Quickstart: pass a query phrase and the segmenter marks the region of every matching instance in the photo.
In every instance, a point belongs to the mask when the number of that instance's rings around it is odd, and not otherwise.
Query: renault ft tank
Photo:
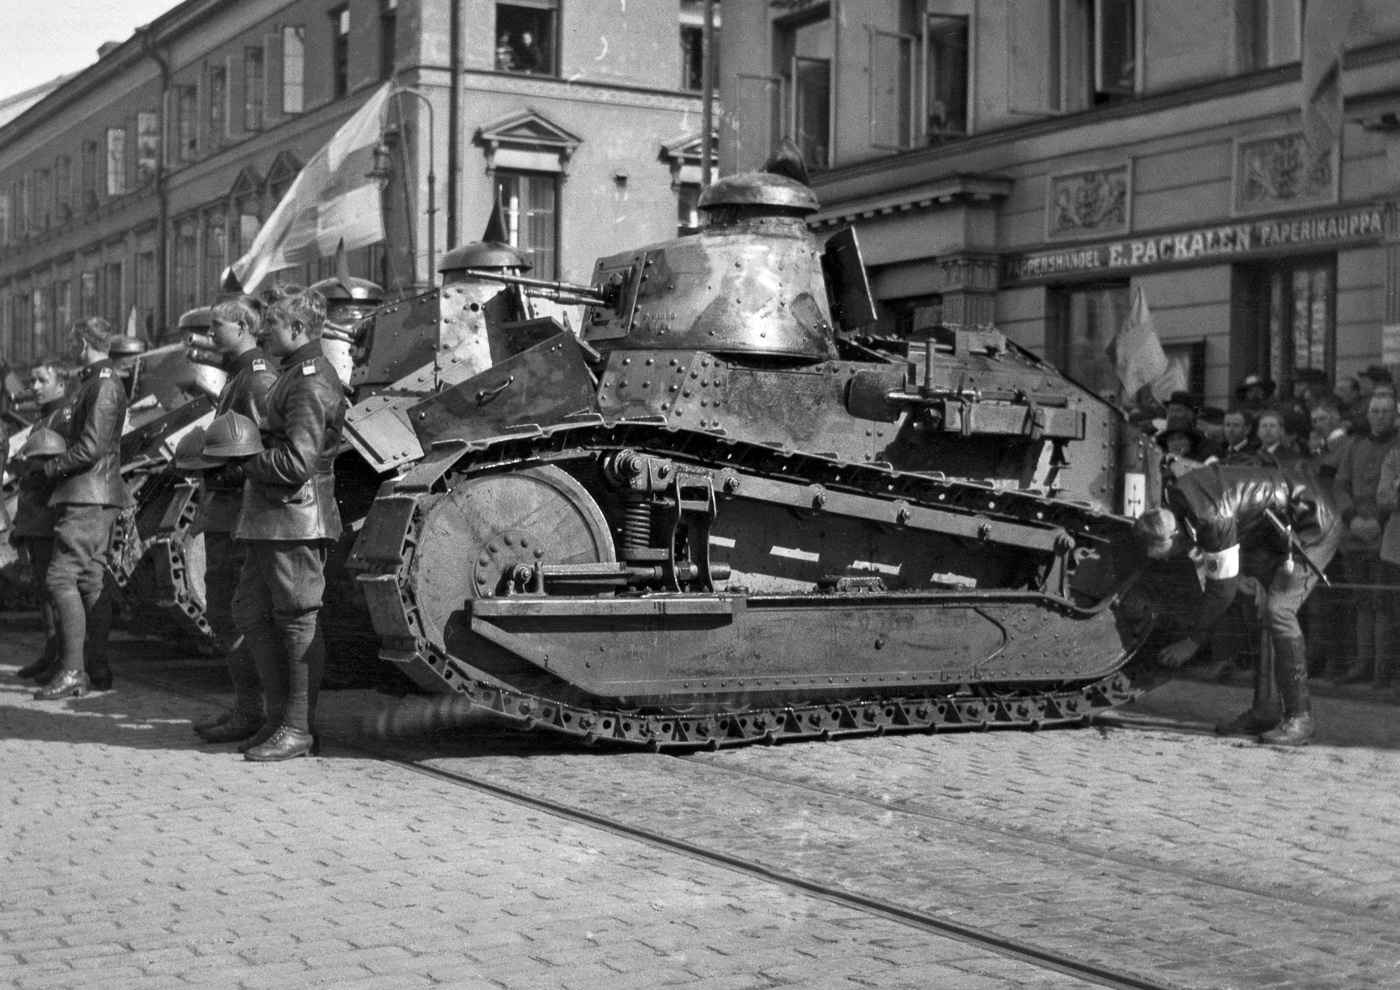
[[[1118,513],[1122,419],[1116,411],[992,329],[934,326],[893,341],[859,333],[874,311],[853,231],[818,242],[804,221],[818,201],[801,181],[760,172],[718,181],[700,197],[708,224],[697,234],[600,259],[586,287],[475,269],[470,274],[589,305],[580,338],[563,332],[399,411],[423,455],[379,491],[351,554],[386,659],[429,691],[456,692],[482,708],[534,727],[658,748],[991,725],[1037,726],[1078,721],[1132,696],[1122,668],[1137,644],[1118,630],[1112,606],[1133,577],[1129,520]]]

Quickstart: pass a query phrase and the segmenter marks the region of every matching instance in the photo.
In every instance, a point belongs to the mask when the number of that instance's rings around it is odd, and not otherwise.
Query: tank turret
[[[327,304],[326,324],[322,338],[322,351],[335,368],[343,384],[348,386],[352,383],[358,348],[362,348],[372,331],[368,320],[383,303],[386,294],[376,282],[341,274],[314,283],[311,288],[321,293]]]

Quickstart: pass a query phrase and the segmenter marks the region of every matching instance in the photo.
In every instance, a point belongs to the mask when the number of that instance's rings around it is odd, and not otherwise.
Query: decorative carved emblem
[[[1295,206],[1306,206],[1337,201],[1338,169],[1337,147],[1321,159],[1313,159],[1300,131],[1284,134],[1236,141],[1235,147],[1235,172],[1234,207],[1236,213],[1254,213]]]
[[[1047,237],[1054,238],[1120,233],[1128,230],[1129,208],[1129,166],[1125,163],[1109,167],[1050,176],[1048,186],[1047,219]]]

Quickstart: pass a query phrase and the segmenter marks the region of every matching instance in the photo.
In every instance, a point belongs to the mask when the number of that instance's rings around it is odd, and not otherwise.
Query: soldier
[[[27,562],[40,598],[42,617],[46,636],[44,649],[39,658],[19,670],[18,677],[34,679],[39,684],[47,683],[58,671],[58,642],[53,613],[45,585],[48,566],[52,556],[56,512],[47,505],[53,493],[53,482],[35,471],[22,486],[18,497],[11,539]],[[48,360],[35,365],[30,372],[30,389],[40,411],[22,453],[26,459],[56,456],[67,449],[63,439],[71,413],[67,395],[69,370],[55,360]]]
[[[1160,663],[1177,668],[1195,655],[1242,586],[1263,599],[1264,624],[1273,646],[1273,671],[1265,669],[1269,651],[1261,650],[1256,661],[1253,705],[1231,722],[1216,727],[1223,734],[1258,734],[1261,742],[1291,746],[1305,745],[1314,733],[1307,682],[1307,655],[1297,613],[1336,551],[1342,528],[1330,498],[1306,470],[1212,465],[1178,478],[1167,493],[1167,507],[1148,511],[1135,523],[1135,534],[1149,557],[1160,560],[1196,550],[1205,575],[1204,592],[1188,636],[1162,649]],[[1281,716],[1274,690],[1283,699]]]
[[[339,446],[346,402],[339,377],[321,351],[320,338],[326,316],[326,299],[312,289],[293,289],[267,309],[263,337],[270,355],[280,362],[278,377],[268,397],[265,450],[242,463],[245,480],[241,510],[232,535],[247,542],[246,557],[234,601],[234,618],[263,674],[269,713],[263,729],[241,746],[248,760],[264,762],[285,760],[315,752],[317,742],[313,731],[316,696],[326,656],[319,620],[325,581],[324,569],[329,547],[341,534],[341,523],[334,497],[333,461]]]
[[[226,659],[234,693],[232,707],[209,719],[193,724],[194,731],[209,743],[238,742],[255,735],[264,723],[263,700],[259,673],[242,634],[233,621],[232,603],[244,562],[243,545],[231,536],[242,502],[243,474],[234,464],[224,464],[205,473],[194,531],[204,533],[206,565],[206,616]],[[258,304],[245,296],[218,303],[212,309],[209,334],[223,357],[229,376],[216,404],[216,417],[232,411],[248,418],[254,440],[267,423],[267,396],[278,376],[257,343],[262,323]],[[220,435],[212,424],[205,442],[211,446],[231,443],[236,437]],[[215,422],[233,423],[226,417]]]
[[[54,553],[45,579],[59,634],[60,670],[34,697],[40,701],[83,696],[92,687],[111,689],[111,676],[106,654],[113,606],[104,576],[113,528],[121,511],[134,503],[120,475],[120,443],[127,407],[127,396],[108,354],[114,336],[106,320],[93,316],[72,325],[73,353],[81,367],[65,438],[67,450],[43,464],[42,474],[56,485],[49,504],[59,512],[54,529]]]

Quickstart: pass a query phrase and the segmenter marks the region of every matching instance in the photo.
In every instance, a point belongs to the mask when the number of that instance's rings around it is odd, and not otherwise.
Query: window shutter
[[[240,48],[237,53],[226,57],[226,96],[225,129],[228,139],[238,139],[244,135],[244,107],[246,95],[244,59]]]
[[[910,146],[911,120],[911,102],[913,93],[911,57],[913,50],[913,36],[871,29],[870,36],[869,111],[870,115],[869,128],[871,147],[887,149],[904,149]]]
[[[138,121],[136,115],[129,115],[126,120],[124,142],[124,151],[125,191],[130,192],[138,189]]]
[[[1013,114],[1032,115],[1046,115],[1056,112],[1056,101],[1052,100],[1049,83],[1053,66],[1050,47],[1045,40],[1058,38],[1058,26],[1054,24],[1051,15],[1055,5],[1039,0],[1008,0],[1008,111]]]
[[[264,54],[265,102],[265,126],[269,128],[274,126],[282,119],[283,97],[283,75],[284,49],[280,28],[265,37]]]

